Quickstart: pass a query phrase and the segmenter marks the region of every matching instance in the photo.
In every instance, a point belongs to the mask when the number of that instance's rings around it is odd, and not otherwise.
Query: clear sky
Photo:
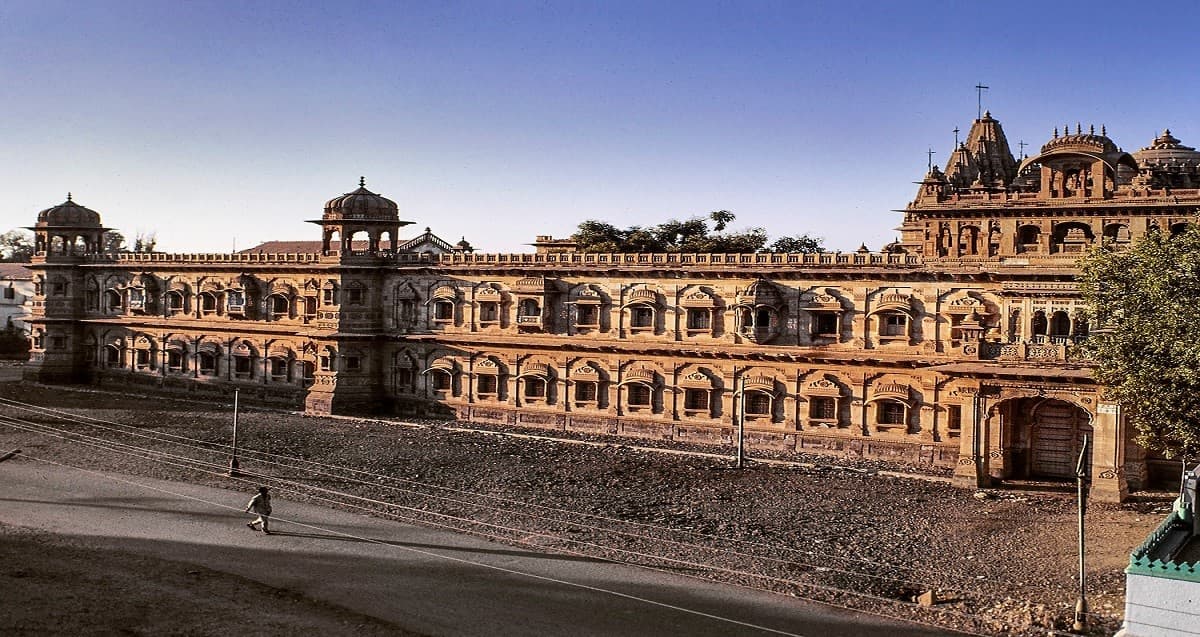
[[[357,188],[357,180],[398,203],[410,237],[426,226],[452,242],[465,235],[480,251],[523,251],[538,233],[566,237],[585,218],[644,225],[726,209],[738,215],[733,227],[765,226],[773,237],[810,232],[832,249],[878,248],[897,234],[893,231],[926,168],[926,148],[944,165],[957,126],[966,131],[976,114],[976,83],[987,84],[983,106],[1002,122],[1012,146],[1024,139],[1034,151],[1065,123],[1106,124],[1111,137],[1128,152],[1144,146],[1166,126],[1187,145],[1200,146],[1198,2],[855,2],[620,2],[176,2],[9,0],[0,5],[0,231],[33,224],[37,211],[63,201],[68,191],[127,236],[154,230],[161,249],[179,252],[224,251],[270,239],[318,239],[319,230],[303,220],[319,218],[325,200]]]

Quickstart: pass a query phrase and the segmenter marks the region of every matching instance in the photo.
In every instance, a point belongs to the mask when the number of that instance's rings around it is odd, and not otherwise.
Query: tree
[[[34,254],[34,239],[32,233],[22,230],[11,230],[0,235],[0,261],[9,262],[29,262]]]
[[[730,211],[714,211],[708,217],[714,224],[711,230],[703,217],[696,217],[683,221],[672,219],[657,225],[648,227],[634,226],[621,230],[609,223],[595,220],[588,220],[579,224],[577,232],[570,237],[578,244],[578,250],[586,252],[682,252],[705,253],[740,253],[761,251],[768,236],[763,228],[753,228],[737,232],[721,232],[736,218]]]
[[[786,236],[778,238],[770,247],[772,252],[793,253],[817,253],[826,252],[822,244],[823,239],[811,237],[807,234],[803,234],[792,237]]]
[[[1154,228],[1124,251],[1106,243],[1081,258],[1080,290],[1090,309],[1088,317],[1100,328],[1081,347],[1095,363],[1094,378],[1105,387],[1105,399],[1119,402],[1138,432],[1138,443],[1172,457],[1179,454],[1194,455],[1200,448],[1200,322],[1196,318],[1196,308],[1200,306],[1200,225],[1194,224],[1175,237]]]
[[[148,233],[144,233],[139,231],[135,238],[132,251],[127,245],[124,235],[116,231],[111,230],[104,233],[103,238],[103,248],[106,253],[126,252],[145,253],[153,252],[156,245],[156,233],[152,232]]]

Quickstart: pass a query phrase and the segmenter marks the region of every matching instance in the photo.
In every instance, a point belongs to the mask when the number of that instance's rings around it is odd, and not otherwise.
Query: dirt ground
[[[516,544],[600,556],[989,634],[1044,634],[1069,627],[1076,594],[1076,510],[1071,492],[993,491],[975,494],[940,482],[880,474],[883,465],[830,457],[794,457],[810,464],[790,467],[756,465],[735,471],[724,458],[671,455],[631,447],[632,441],[586,438],[588,445],[501,435],[526,432],[467,431],[451,423],[402,423],[313,417],[250,408],[241,413],[239,427],[242,467],[285,493],[346,508],[361,508],[369,497],[372,514],[451,527]],[[60,431],[95,436],[169,454],[150,459],[130,446],[118,454],[0,424],[0,449],[21,447],[30,454],[79,466],[245,489],[218,471],[227,460],[230,435],[230,406],[0,382],[0,399],[60,408],[73,414],[136,427],[134,437],[109,424],[105,429],[0,404],[0,412]],[[1169,494],[1152,494],[1124,506],[1094,505],[1088,510],[1088,584],[1093,634],[1111,634],[1120,624],[1127,557],[1169,509]],[[337,634],[355,619],[298,602],[287,617],[298,622],[326,622],[317,634]],[[162,586],[147,586],[133,598],[146,602],[196,576],[179,566]],[[220,610],[205,609],[194,598],[185,605],[199,617],[236,611],[218,599]],[[912,597],[929,589],[941,600],[931,610],[912,604]],[[0,550],[10,551],[14,542],[48,541],[7,533],[0,536]],[[58,598],[51,603],[59,613],[78,604]],[[0,596],[13,579],[0,570]],[[185,445],[162,440],[167,435],[188,437]],[[273,595],[245,582],[236,582],[257,594]],[[183,456],[214,463],[206,466],[182,461]],[[103,556],[96,556],[96,570],[107,572]],[[125,612],[111,626],[123,625]]]

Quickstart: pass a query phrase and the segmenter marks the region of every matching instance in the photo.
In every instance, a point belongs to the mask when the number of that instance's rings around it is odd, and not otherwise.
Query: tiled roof
[[[291,253],[321,253],[322,242],[318,240],[302,241],[267,241],[246,249],[238,251],[239,254],[262,253],[284,254]],[[368,242],[364,240],[352,241],[352,249],[357,251],[368,249]]]
[[[23,263],[6,263],[0,263],[0,279],[7,280],[32,280],[32,275],[31,271],[27,269]]]

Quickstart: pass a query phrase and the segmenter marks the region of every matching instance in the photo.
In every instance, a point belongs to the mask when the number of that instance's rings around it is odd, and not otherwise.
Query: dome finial
[[[72,201],[72,193],[70,192],[68,192],[67,197],[67,201],[70,202]]]
[[[360,179],[359,184],[360,188],[365,187],[365,177],[360,175]]]

